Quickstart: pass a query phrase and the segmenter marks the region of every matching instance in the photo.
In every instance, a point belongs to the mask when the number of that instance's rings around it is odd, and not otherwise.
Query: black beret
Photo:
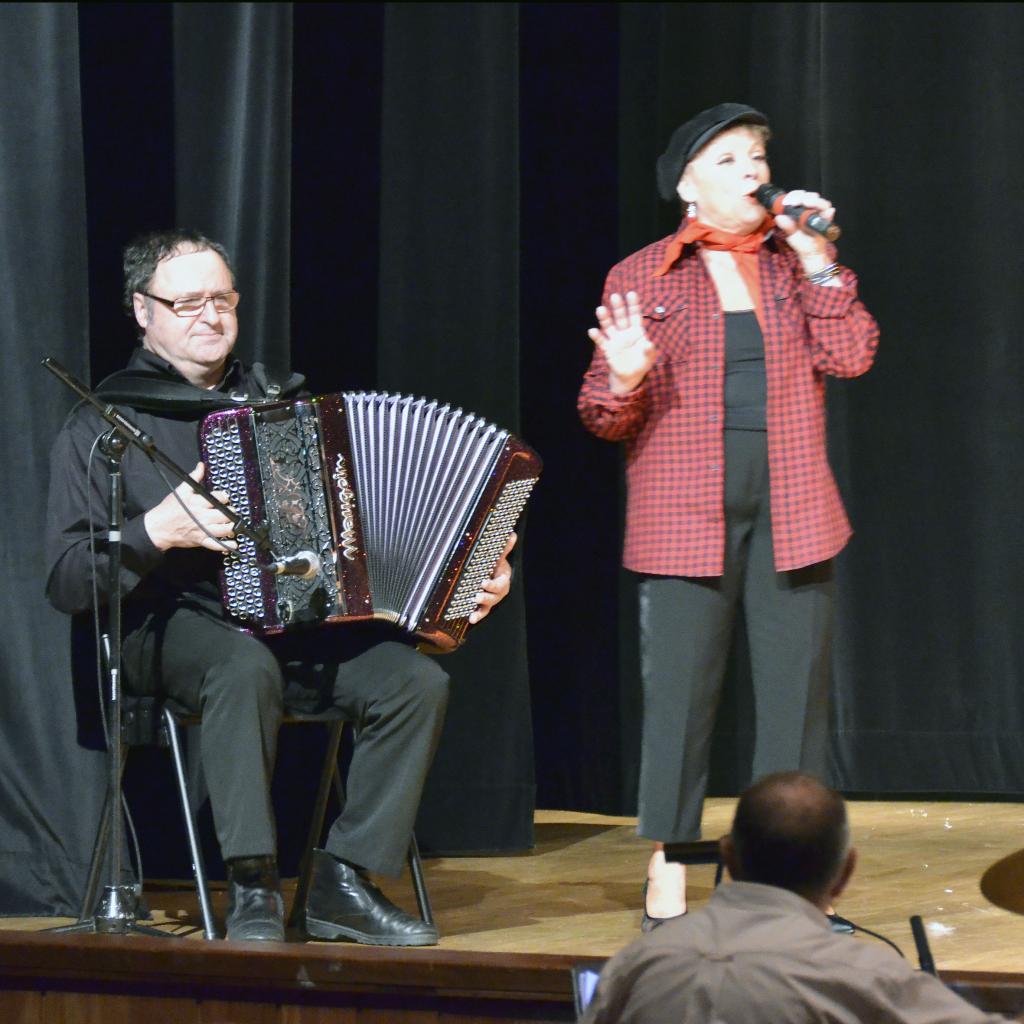
[[[659,193],[663,199],[670,200],[675,197],[678,183],[688,162],[710,140],[725,129],[740,123],[768,125],[767,117],[752,107],[736,103],[722,103],[696,115],[674,131],[666,149],[657,162],[657,180]]]

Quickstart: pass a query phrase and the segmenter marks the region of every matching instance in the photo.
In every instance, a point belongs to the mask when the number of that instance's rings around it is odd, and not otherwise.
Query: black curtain
[[[58,912],[76,906],[103,779],[101,755],[76,745],[64,623],[42,600],[40,536],[48,446],[69,402],[37,364],[48,353],[94,381],[124,363],[134,332],[119,308],[119,248],[136,232],[177,222],[220,238],[235,250],[243,296],[241,355],[305,371],[315,391],[384,387],[451,400],[523,434],[547,463],[517,555],[513,596],[447,665],[454,678],[453,706],[418,828],[434,851],[510,850],[529,846],[534,777],[539,805],[628,813],[634,805],[639,720],[634,581],[621,570],[621,453],[581,431],[574,396],[590,354],[587,333],[605,272],[619,258],[676,227],[678,211],[656,199],[652,164],[674,126],[697,110],[729,98],[753,103],[773,119],[772,176],[783,185],[817,187],[835,200],[845,232],[839,248],[883,328],[879,361],[866,378],[829,385],[830,452],[857,534],[839,560],[840,600],[834,688],[834,781],[850,792],[1021,793],[1021,483],[1014,464],[1022,442],[1019,270],[1023,208],[1012,178],[1024,152],[1019,64],[1024,7],[992,4],[295,4],[7,5],[0,12],[0,234],[10,315],[3,320],[10,426],[0,450],[8,497],[0,822],[0,913]],[[128,774],[150,874],[187,873],[165,766],[157,755]],[[750,685],[739,636],[715,749],[713,792],[734,792],[749,772]],[[293,858],[305,821],[311,752],[284,737],[278,776],[282,860]]]
[[[519,428],[519,296],[518,21],[516,4],[389,4],[385,21],[382,126],[378,380],[383,389],[432,397],[475,412],[518,432]],[[446,852],[522,848],[532,846],[533,770],[521,568],[511,594],[486,628],[443,662],[452,677],[452,698],[439,753],[429,779],[418,823],[418,834],[427,849]]]
[[[245,295],[245,348],[247,359],[261,361],[281,371],[289,366],[291,112],[292,108],[292,5],[281,3],[178,3],[173,5],[175,169],[177,224],[201,227],[202,232],[222,242],[232,255]]]
[[[0,263],[6,294],[6,314],[0,320],[0,336],[5,368],[5,426],[0,444],[5,510],[1,546],[5,582],[0,595],[4,632],[0,713],[0,911],[49,914],[79,890],[102,797],[105,758],[77,745],[75,706],[68,683],[68,621],[46,605],[39,576],[49,445],[72,403],[70,394],[38,365],[47,353],[80,375],[88,372],[88,320],[87,255],[76,10],[72,5],[17,4],[0,12]]]
[[[838,779],[850,789],[1018,793],[1024,791],[1024,643],[1022,590],[1024,481],[1017,470],[1024,437],[1024,352],[1022,348],[1024,254],[1016,239],[1024,223],[1024,206],[1013,165],[1024,155],[1024,96],[1019,56],[1024,38],[1024,7],[944,4],[923,12],[913,4],[886,5],[873,20],[850,5],[823,5],[827,71],[825,167],[850,227],[844,249],[861,272],[863,289],[883,326],[883,349],[870,376],[833,389],[834,437],[842,440],[843,481],[858,534],[842,565],[842,643],[836,663]]]
[[[525,4],[521,6],[521,222],[523,431],[546,457],[545,475],[531,502],[526,587],[539,806],[617,810],[631,806],[636,789],[639,697],[635,660],[634,611],[624,596],[631,581],[617,568],[621,548],[620,451],[582,431],[575,409],[575,396],[590,355],[587,334],[607,270],[621,255],[616,220],[620,176],[618,112],[620,103],[619,4]]]

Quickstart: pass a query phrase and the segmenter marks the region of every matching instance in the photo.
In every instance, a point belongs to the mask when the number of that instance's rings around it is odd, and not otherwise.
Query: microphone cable
[[[905,955],[901,949],[895,942],[884,935],[874,931],[859,924],[852,920],[847,919],[854,930],[881,941],[891,947],[901,958],[906,959]]]

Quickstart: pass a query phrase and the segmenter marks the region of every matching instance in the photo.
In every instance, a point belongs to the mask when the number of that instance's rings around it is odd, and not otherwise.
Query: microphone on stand
[[[935,964],[933,959],[922,919],[918,914],[909,918],[913,936],[917,950],[921,970],[933,975],[937,975]]]
[[[319,558],[314,552],[306,550],[277,560],[266,565],[262,565],[259,567],[270,574],[286,576],[294,576],[304,579],[312,579],[316,577],[321,567],[321,562]]]
[[[788,191],[770,183],[759,186],[753,194],[755,199],[773,214],[784,214],[794,219],[800,229],[822,235],[829,241],[834,241],[840,237],[841,231],[839,226],[823,217],[819,211],[798,205],[783,205],[783,199]]]

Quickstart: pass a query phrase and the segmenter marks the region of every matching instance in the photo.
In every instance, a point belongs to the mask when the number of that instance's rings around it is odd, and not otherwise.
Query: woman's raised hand
[[[616,292],[610,296],[609,307],[601,305],[595,310],[599,326],[588,331],[590,339],[602,349],[610,368],[609,381],[612,393],[625,394],[637,388],[657,359],[657,350],[645,334],[639,295],[631,290],[624,298]]]

